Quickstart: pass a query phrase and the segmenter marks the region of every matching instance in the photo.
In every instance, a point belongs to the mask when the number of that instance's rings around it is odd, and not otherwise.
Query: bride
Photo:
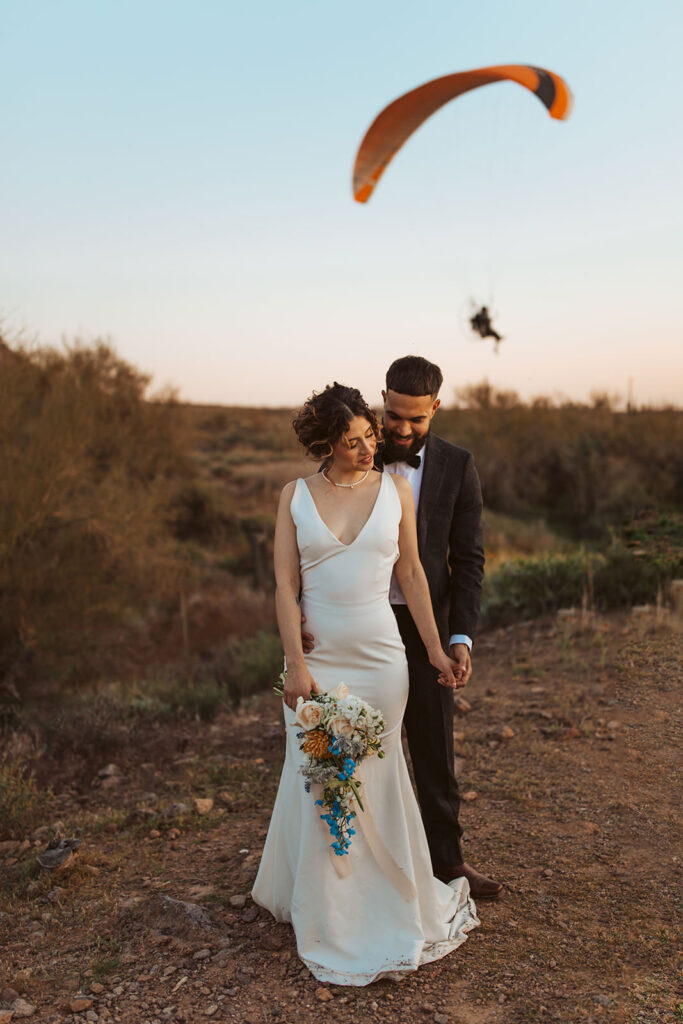
[[[408,691],[408,672],[404,649],[388,596],[393,569],[441,684],[454,688],[459,684],[438,635],[425,576],[419,560],[412,489],[405,479],[372,469],[381,427],[358,390],[335,383],[306,401],[293,423],[299,440],[311,457],[324,462],[321,473],[286,484],[281,494],[275,533],[276,610],[286,661],[284,708],[287,737],[285,761],[253,894],[254,901],[294,927],[299,957],[318,980],[343,985],[366,985],[387,974],[412,971],[453,951],[479,923],[466,878],[460,877],[446,884],[433,877],[428,845],[402,750],[401,727]],[[312,692],[331,691],[343,681],[351,692],[383,712],[385,758],[367,758],[355,773],[362,782],[363,811],[358,812],[349,856],[336,856],[330,848],[330,835],[298,769],[305,758],[299,749],[295,713],[298,697],[307,700]],[[316,642],[313,652],[303,654],[301,635],[302,611]]]

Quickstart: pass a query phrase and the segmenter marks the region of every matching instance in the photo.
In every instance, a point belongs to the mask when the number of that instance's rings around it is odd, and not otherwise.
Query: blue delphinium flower
[[[361,708],[358,714],[366,723],[367,735],[356,732],[346,737],[332,736],[323,725],[320,729],[326,733],[327,756],[317,756],[309,755],[299,769],[304,778],[306,792],[311,792],[312,785],[319,787],[320,799],[315,799],[315,804],[320,810],[319,817],[329,829],[331,840],[330,846],[338,856],[348,854],[352,838],[357,831],[350,827],[352,818],[357,815],[350,809],[356,798],[360,804],[359,787],[363,784],[354,778],[356,766],[370,753],[382,754],[380,735],[384,727],[381,713],[354,698]],[[311,699],[319,702],[327,712],[340,710],[337,698],[325,694],[311,695]],[[302,750],[308,734],[304,729],[296,733]],[[341,709],[344,714],[346,710],[342,705]]]

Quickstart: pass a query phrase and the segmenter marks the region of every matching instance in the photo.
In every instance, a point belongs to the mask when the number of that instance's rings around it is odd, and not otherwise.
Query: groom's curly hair
[[[366,402],[358,389],[350,387],[334,382],[319,393],[315,393],[306,401],[293,420],[293,426],[298,439],[309,455],[316,460],[323,460],[332,454],[333,445],[342,438],[348,429],[351,421],[356,416],[361,416],[368,420],[378,440],[381,440],[381,426],[376,415]]]

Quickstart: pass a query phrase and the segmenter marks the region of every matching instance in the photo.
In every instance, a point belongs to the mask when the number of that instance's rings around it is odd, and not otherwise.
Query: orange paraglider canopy
[[[367,131],[358,151],[354,167],[353,182],[354,199],[362,203],[367,202],[386,167],[407,139],[424,121],[445,104],[467,91],[498,81],[514,81],[530,90],[544,103],[551,117],[562,120],[568,118],[571,107],[571,94],[564,80],[551,71],[528,65],[499,65],[448,75],[430,81],[404,94],[382,110]]]

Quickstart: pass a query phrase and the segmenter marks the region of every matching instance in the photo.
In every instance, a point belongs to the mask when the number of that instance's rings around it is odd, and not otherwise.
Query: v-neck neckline
[[[349,549],[356,543],[365,530],[373,516],[378,504],[381,493],[384,486],[384,473],[382,473],[380,479],[380,484],[371,510],[366,520],[358,533],[350,543],[346,544],[336,536],[325,522],[321,515],[309,486],[303,478],[301,481],[310,499],[317,517],[322,525],[328,533],[342,548]]]

